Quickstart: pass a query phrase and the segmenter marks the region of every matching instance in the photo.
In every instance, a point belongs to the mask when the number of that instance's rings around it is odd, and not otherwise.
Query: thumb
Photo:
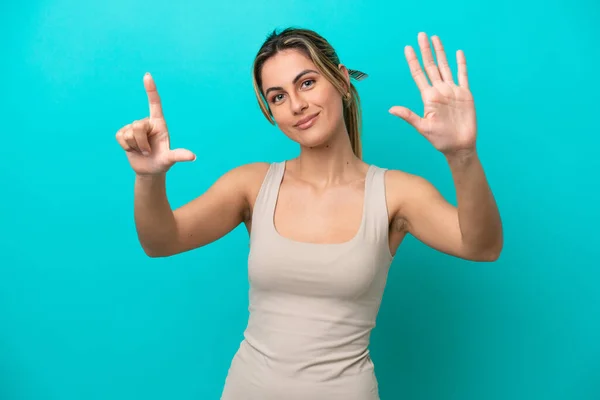
[[[190,150],[184,149],[175,149],[169,151],[169,161],[173,163],[180,162],[191,161],[195,161],[196,159],[196,155],[192,152]]]
[[[422,119],[416,114],[407,108],[400,106],[394,106],[389,109],[390,114],[394,115],[401,118],[413,126],[416,130],[420,132],[421,123]]]

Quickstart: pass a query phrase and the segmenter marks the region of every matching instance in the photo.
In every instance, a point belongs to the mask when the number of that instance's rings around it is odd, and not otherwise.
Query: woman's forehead
[[[295,50],[285,50],[279,52],[267,60],[264,64],[261,72],[263,87],[266,88],[272,86],[281,86],[287,84],[292,83],[298,74],[308,69],[318,71],[314,63],[305,55],[299,51]]]

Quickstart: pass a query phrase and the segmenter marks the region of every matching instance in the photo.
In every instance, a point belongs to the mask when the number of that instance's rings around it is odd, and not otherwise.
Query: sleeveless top
[[[388,234],[389,225],[384,182],[385,169],[370,165],[366,174],[362,221],[354,238],[342,243],[322,244],[295,241],[279,235],[274,224],[274,213],[286,165],[285,161],[271,164],[258,193],[253,212],[248,263],[249,291],[249,321],[243,339],[229,369],[221,400],[266,400],[270,399],[303,400],[379,400],[377,381],[368,349],[371,331],[375,325],[390,265],[393,259],[389,249]]]

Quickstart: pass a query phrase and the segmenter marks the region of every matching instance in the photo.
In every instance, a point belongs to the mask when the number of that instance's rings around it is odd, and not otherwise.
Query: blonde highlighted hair
[[[339,57],[327,40],[312,30],[299,28],[287,28],[278,33],[276,29],[268,36],[258,52],[253,64],[253,84],[256,96],[262,112],[271,124],[276,124],[262,91],[261,71],[264,64],[269,58],[284,50],[293,49],[300,51],[311,60],[327,80],[337,89],[344,100],[344,120],[354,154],[362,160],[361,131],[362,125],[360,99],[357,90],[351,81],[347,82],[345,76],[338,67],[340,63]],[[366,74],[356,70],[349,70],[350,77],[359,80],[366,78]]]

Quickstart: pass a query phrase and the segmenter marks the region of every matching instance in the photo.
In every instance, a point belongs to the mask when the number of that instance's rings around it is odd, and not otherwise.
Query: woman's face
[[[316,147],[328,143],[336,132],[345,129],[343,114],[343,100],[337,89],[320,73],[312,61],[299,51],[289,49],[280,52],[266,61],[262,69],[262,90],[277,125],[289,138],[306,147]]]

